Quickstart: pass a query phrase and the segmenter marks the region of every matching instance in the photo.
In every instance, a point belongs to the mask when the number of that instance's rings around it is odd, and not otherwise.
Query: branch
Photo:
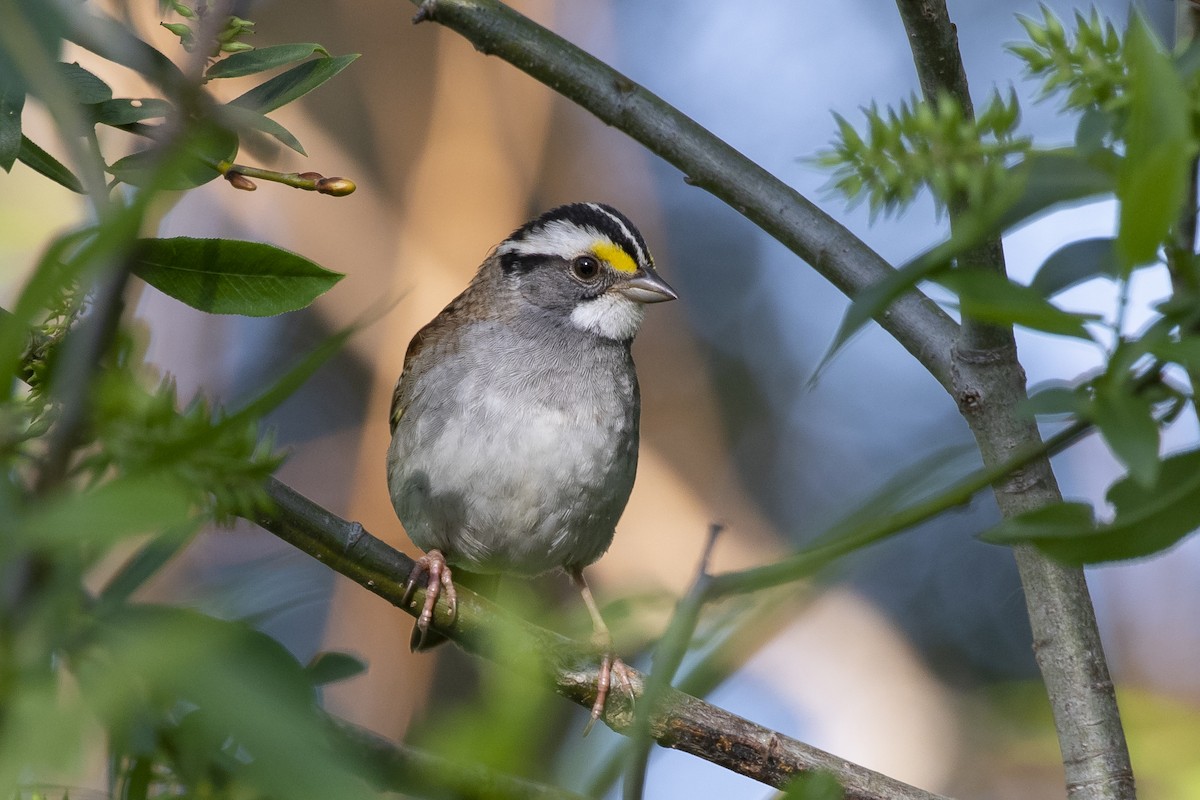
[[[1065,772],[1068,798],[1134,798],[1133,774],[1115,696],[1083,570],[1058,564],[1028,545],[1014,548],[1031,623],[1034,651],[1051,704]],[[1026,395],[1025,374],[1018,360],[1012,327],[980,323],[964,315],[960,337],[953,350],[954,395],[978,442],[985,466],[1007,462],[1013,453],[1042,441],[1034,421],[1016,410]],[[897,0],[925,98],[932,102],[941,92],[950,94],[969,116],[972,106],[956,34],[943,0]],[[996,502],[1006,518],[1063,500],[1048,458],[1040,458],[995,485]],[[958,268],[1005,272],[1004,253],[998,237],[959,258]],[[962,208],[950,208],[952,229]]]
[[[766,728],[682,692],[667,687],[649,717],[650,735],[661,745],[686,752],[776,788],[782,788],[801,773],[818,770],[834,773],[851,800],[936,800],[940,797],[874,772]],[[266,488],[276,507],[256,515],[253,521],[413,616],[420,610],[424,593],[419,590],[406,608],[401,605],[405,581],[415,562],[371,535],[359,524],[345,521],[272,478]],[[539,677],[550,681],[559,694],[588,709],[593,704],[597,675],[596,654],[559,635],[519,619],[463,587],[459,587],[457,617],[451,625],[443,602],[439,602],[435,615],[435,628],[471,653],[502,662],[506,653],[533,652],[543,654]],[[628,700],[616,691],[605,711],[604,721],[617,732],[628,732],[634,721]],[[630,669],[636,695],[642,694],[645,684],[644,676]],[[494,648],[491,644],[499,631],[509,640],[511,647]]]
[[[467,765],[407,746],[395,744],[371,732],[329,716],[329,724],[348,747],[352,748],[355,757],[365,762],[372,771],[380,788],[416,796],[443,797],[448,793],[458,800],[585,800],[584,796],[574,792],[500,773],[480,765]]]
[[[666,102],[572,44],[495,0],[410,0],[420,7],[414,22],[430,20],[456,31],[484,53],[498,56],[634,139],[685,173],[685,180],[710,192],[784,244],[851,298],[895,272],[883,258],[806,198]],[[955,322],[923,294],[915,290],[902,295],[877,321],[948,390],[952,385],[950,350],[958,331]]]

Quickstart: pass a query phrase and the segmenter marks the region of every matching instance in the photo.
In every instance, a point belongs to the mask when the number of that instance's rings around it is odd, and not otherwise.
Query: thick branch
[[[852,297],[891,274],[894,269],[862,241],[789,186],[658,97],[590,55],[495,0],[411,0],[421,7],[416,20],[432,20],[461,34],[482,52],[500,57],[587,110],[606,123],[615,126],[682,171],[688,182],[712,193],[800,256],[843,292]],[[949,353],[958,327],[939,307],[915,290],[899,298],[877,321],[945,387],[951,386]]]
[[[1034,637],[1034,650],[1052,707],[1065,771],[1069,798],[1131,798],[1135,795],[1132,771],[1115,696],[1082,568],[1058,565],[1028,545],[1015,550]],[[986,466],[1008,461],[1014,453],[1041,441],[1035,422],[1017,411],[1018,403],[1026,397],[1025,374],[1018,360],[1012,328],[981,323],[964,316],[959,340],[953,349],[953,393],[974,434]],[[930,102],[941,94],[950,94],[969,115],[972,107],[955,31],[943,0],[897,0],[925,98]],[[998,505],[1006,518],[1062,500],[1048,458],[1040,458],[994,486]],[[998,238],[960,257],[958,268],[1005,272],[1003,248]],[[950,208],[952,228],[962,209]]]
[[[674,689],[666,689],[650,720],[651,735],[659,744],[686,752],[780,789],[800,773],[819,769],[833,773],[846,788],[846,797],[861,800],[934,800],[938,797],[814,748]],[[361,525],[341,519],[272,478],[267,487],[276,508],[256,515],[254,522],[414,616],[423,599],[419,591],[407,607],[401,607],[404,585],[414,561],[367,533]],[[505,659],[505,653],[536,652],[544,655],[541,677],[550,680],[558,693],[584,707],[592,706],[596,680],[596,657],[560,635],[518,619],[464,588],[458,589],[458,617],[450,626],[443,603],[438,605],[434,626],[470,652],[495,660]],[[618,692],[609,701],[604,721],[620,733],[629,730],[633,717],[627,700]],[[499,631],[511,645],[500,650],[491,645]],[[645,679],[631,669],[635,691],[640,695]]]

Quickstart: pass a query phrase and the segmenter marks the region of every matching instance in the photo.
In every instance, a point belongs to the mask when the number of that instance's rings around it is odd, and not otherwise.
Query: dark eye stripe
[[[506,241],[522,241],[554,221],[565,221],[582,228],[591,228],[606,237],[619,246],[639,265],[653,265],[642,235],[628,218],[611,206],[595,203],[576,203],[560,206],[552,209],[513,232]],[[509,254],[503,254],[502,261],[506,271],[511,272],[521,268],[515,261],[530,257],[522,255],[506,264],[503,259],[508,259]]]

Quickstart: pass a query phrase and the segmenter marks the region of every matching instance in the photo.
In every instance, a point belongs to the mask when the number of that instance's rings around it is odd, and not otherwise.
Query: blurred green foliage
[[[1040,20],[1020,17],[1030,40],[1009,46],[1046,97],[1065,94],[1064,112],[1079,116],[1075,147],[1044,151],[1018,133],[1019,107],[1014,94],[1006,104],[996,95],[973,121],[948,97],[903,102],[896,111],[867,110],[868,133],[862,136],[838,116],[839,139],[820,159],[834,170],[834,186],[852,201],[866,195],[873,209],[903,211],[924,188],[943,206],[958,208],[951,237],[903,267],[891,279],[860,294],[852,304],[830,354],[901,293],[928,279],[949,290],[961,315],[986,323],[1013,325],[1094,342],[1106,366],[1085,376],[1068,376],[1035,392],[1027,410],[1089,424],[1099,432],[1129,475],[1109,488],[1117,518],[1108,523],[1087,503],[1063,503],[1008,520],[984,538],[1008,544],[1032,542],[1052,556],[1075,564],[1139,558],[1166,549],[1200,526],[1192,469],[1197,450],[1163,456],[1160,430],[1186,408],[1196,409],[1193,390],[1200,372],[1193,354],[1200,348],[1200,263],[1195,250],[1195,158],[1200,149],[1200,44],[1176,54],[1167,51],[1138,13],[1123,33],[1097,12],[1076,15],[1071,31],[1046,7]],[[1064,202],[1115,197],[1120,209],[1116,236],[1072,242],[1050,255],[1028,285],[960,260],[984,241],[1044,214]],[[1165,267],[1172,273],[1172,292],[1155,303],[1156,318],[1140,331],[1125,324],[1129,283],[1136,270]],[[1064,310],[1055,299],[1064,290],[1096,278],[1117,284],[1117,301],[1110,307]]]

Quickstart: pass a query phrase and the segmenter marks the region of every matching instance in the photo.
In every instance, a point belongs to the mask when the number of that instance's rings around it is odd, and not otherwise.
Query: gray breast
[[[632,487],[636,467],[638,438],[638,387],[627,345],[572,339],[542,346],[490,322],[464,331],[455,363],[442,363],[417,372],[409,406],[396,429],[388,459],[389,485],[396,511],[413,541],[424,549],[441,548],[450,562],[480,571],[537,574],[557,567],[590,565],[607,549]]]

